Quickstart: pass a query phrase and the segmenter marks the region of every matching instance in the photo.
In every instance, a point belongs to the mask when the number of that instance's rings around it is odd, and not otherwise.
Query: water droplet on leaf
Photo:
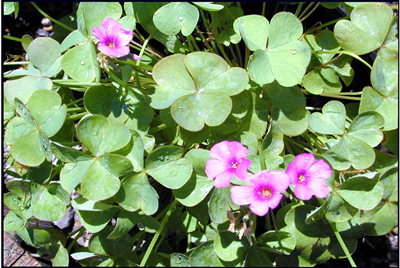
[[[178,18],[180,22],[181,21],[183,20],[183,16],[179,16]]]
[[[297,52],[297,50],[292,50],[291,54],[292,52],[292,55],[295,55]]]

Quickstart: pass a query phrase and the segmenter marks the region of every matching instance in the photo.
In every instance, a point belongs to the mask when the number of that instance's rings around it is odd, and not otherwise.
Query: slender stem
[[[144,41],[143,46],[140,52],[139,57],[142,57],[145,50],[148,44],[148,43],[152,37],[151,35]],[[138,65],[139,67],[141,60],[138,60],[136,63],[137,67]]]
[[[83,101],[84,98],[80,98],[73,101],[74,102],[69,103],[66,105],[67,107],[72,106],[72,105],[77,103],[81,101]]]
[[[341,20],[348,19],[351,17],[349,16],[345,16],[347,17],[342,17],[338,19],[333,20],[324,24],[322,24],[314,28],[313,27],[306,31],[299,39],[301,40],[305,37],[304,36],[311,32],[328,26],[337,22]]]
[[[153,128],[149,129],[148,134],[150,135],[155,133],[168,127],[167,125],[163,123],[164,124],[161,124]]]
[[[34,2],[31,2],[32,5],[45,17],[49,19],[55,23],[66,29],[70,31],[74,31],[75,29],[72,28],[57,20],[51,17],[37,6]]]
[[[261,169],[264,170],[268,169],[266,167],[264,152],[263,149],[262,140],[259,140],[258,143],[258,149],[260,160]]]
[[[2,64],[6,66],[11,65],[26,65],[32,63],[28,61],[15,61],[13,62],[5,62]]]
[[[337,230],[336,225],[335,223],[329,221],[329,222],[334,233],[341,247],[350,263],[352,267],[357,267],[357,266],[352,258],[352,257],[347,247],[340,234]]]
[[[261,15],[264,16],[265,16],[266,4],[266,2],[263,2],[262,11]]]
[[[207,42],[205,37],[197,26],[196,25],[196,30],[197,30],[200,36],[203,41],[204,44],[210,52],[214,52],[213,48],[207,43],[209,42]]]
[[[81,142],[57,142],[60,144],[66,146],[73,146],[81,144]]]
[[[233,66],[233,65],[226,53],[224,48],[223,48],[222,44],[221,44],[218,42],[216,42],[216,43],[224,58],[232,68]]]
[[[53,83],[60,86],[79,87],[88,87],[106,85],[111,85],[111,83],[98,83],[94,82],[90,83],[81,83],[75,80],[69,79],[55,79],[51,81],[53,82]]]
[[[237,65],[241,66],[238,64],[240,64],[236,55],[236,54],[233,49],[231,45],[229,46],[228,47],[233,57],[237,64]]]
[[[191,248],[191,241],[192,237],[190,233],[188,233],[188,237],[186,238],[188,238],[187,245],[187,251],[186,249],[187,253]]]
[[[78,229],[79,231],[78,235],[76,236],[69,246],[68,245],[67,251],[70,252],[72,248],[75,244],[79,238],[83,233],[85,230],[84,226],[83,226]]]
[[[301,19],[308,11],[315,3],[316,2],[311,2],[306,8],[300,15],[298,18],[299,19]]]
[[[29,44],[31,43],[31,40],[28,40],[15,37],[6,35],[3,35],[3,38],[19,42],[21,42]]]
[[[314,8],[305,16],[300,20],[302,22],[306,19],[319,7],[320,3],[319,1]]]
[[[196,50],[197,51],[201,51],[201,50],[197,44],[197,43],[193,36],[192,35],[188,35],[190,36],[187,36],[189,42],[191,42]]]
[[[341,99],[353,100],[357,101],[361,101],[361,98],[359,97],[351,97],[339,95],[331,94],[319,94],[319,96],[326,97],[336,98]]]
[[[236,43],[235,46],[237,56],[238,54],[239,60],[239,66],[242,67],[243,67],[242,55],[241,55],[239,47]]]
[[[81,112],[85,111],[85,108],[83,107],[74,107],[72,108],[67,108],[67,113]]]
[[[148,47],[146,47],[145,50],[145,52],[148,56],[153,57],[154,55],[161,59],[164,57],[160,55],[159,52],[153,50]],[[131,43],[133,44],[129,44],[131,47],[139,51],[140,51],[143,46],[139,43],[133,40],[131,40]]]
[[[83,229],[84,229],[84,226],[81,226],[81,227],[77,229],[70,234],[68,235],[66,239],[69,239],[70,238],[75,234],[79,232]]]
[[[274,213],[273,209],[272,211],[271,209],[269,213],[271,214],[272,221],[274,226],[274,230],[279,230],[279,229],[276,223],[276,219]]]
[[[295,141],[288,137],[285,137],[285,141],[286,140],[300,148],[307,152],[312,153],[312,151],[308,148],[306,146],[302,145],[299,143]]]
[[[298,17],[302,7],[304,3],[305,2],[300,2],[296,10],[295,15],[297,17]]]
[[[127,88],[128,84],[117,77],[114,73],[110,71],[110,72],[107,73],[110,75],[111,78],[112,76],[113,80],[123,87],[126,88]]]
[[[169,208],[161,223],[161,228],[156,232],[151,241],[149,246],[146,251],[144,256],[139,266],[142,267],[144,267],[150,255],[153,250],[155,244],[159,236],[162,232],[164,227],[168,220],[175,206],[178,202],[176,199],[169,205]]]
[[[317,54],[343,54],[348,55],[357,59],[363,63],[368,67],[371,69],[372,69],[372,66],[368,63],[365,61],[360,57],[354,53],[349,51],[312,51],[312,53]]]
[[[73,121],[81,119],[83,117],[88,114],[88,112],[84,112],[82,113],[76,114],[68,116],[67,116],[65,120],[73,120]]]

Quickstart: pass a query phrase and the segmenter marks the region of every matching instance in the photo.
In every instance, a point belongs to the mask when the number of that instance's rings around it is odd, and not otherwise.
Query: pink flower
[[[225,140],[214,145],[211,149],[210,154],[213,158],[207,161],[205,170],[206,174],[209,179],[214,179],[214,186],[217,188],[221,188],[230,185],[231,179],[234,174],[239,180],[245,180],[247,176],[247,171],[251,163],[246,157],[248,153],[248,149],[239,142],[235,141],[231,141]]]
[[[105,55],[114,57],[119,58],[128,55],[130,51],[128,44],[129,44],[133,37],[133,33],[131,29],[122,28],[121,23],[117,21],[112,18],[105,18],[102,22],[102,28],[98,27],[93,27],[93,35],[99,39],[99,42],[97,48]]]
[[[269,210],[269,208],[274,209],[278,206],[283,196],[281,193],[287,189],[291,180],[284,171],[276,170],[264,170],[249,177],[248,178],[249,185],[238,186],[234,186],[230,189],[232,201],[238,205],[250,205],[250,210],[255,214],[259,216],[263,216],[267,214]]]
[[[322,158],[314,163],[314,155],[310,153],[304,153],[296,156],[294,162],[289,163],[288,167],[286,172],[290,178],[291,184],[295,184],[294,193],[296,197],[302,200],[310,200],[314,194],[317,198],[324,198],[329,194],[329,189],[327,185],[325,180],[331,177],[332,171],[329,165]]]

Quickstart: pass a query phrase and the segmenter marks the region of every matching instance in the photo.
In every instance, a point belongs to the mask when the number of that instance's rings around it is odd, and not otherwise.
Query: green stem
[[[372,69],[372,66],[368,63],[365,61],[360,57],[354,53],[349,51],[312,51],[312,53],[317,54],[339,54],[339,53],[351,56],[352,57],[357,59],[363,63],[368,67],[371,69]]]
[[[272,221],[274,226],[274,230],[279,230],[279,229],[276,223],[276,219],[274,213],[273,209],[272,211],[271,209],[269,213],[271,214]]]
[[[296,10],[295,15],[297,17],[298,17],[302,7],[304,3],[302,2],[300,2]]]
[[[73,146],[81,144],[81,142],[57,142],[60,144],[66,146]]]
[[[33,2],[30,3],[40,12],[38,13],[40,13],[45,17],[49,19],[55,23],[66,29],[70,31],[74,31],[75,29],[72,28],[57,20],[51,17],[42,10]]]
[[[110,71],[109,73],[108,71],[108,73],[113,80],[123,87],[126,88],[128,87],[128,84],[117,77],[114,73]]]
[[[168,127],[167,125],[163,123],[164,124],[161,124],[153,128],[149,129],[148,134],[150,135],[155,133]]]
[[[32,42],[29,40],[23,39],[11,36],[5,35],[3,35],[3,38],[19,42],[21,42],[29,44]]]
[[[236,43],[235,46],[237,56],[238,54],[239,60],[239,66],[242,67],[243,67],[242,55],[241,55],[239,47]]]
[[[99,86],[103,85],[104,86],[111,85],[111,83],[98,83],[94,82],[88,83],[81,83],[75,80],[69,79],[55,79],[51,81],[55,84],[55,85],[73,87],[86,87]]]
[[[28,61],[15,61],[13,62],[5,62],[2,64],[6,66],[13,65],[26,65],[31,63]]]
[[[161,228],[156,232],[151,241],[149,246],[146,251],[144,256],[139,266],[142,267],[144,267],[150,255],[153,250],[155,244],[159,236],[162,232],[164,227],[168,220],[175,206],[178,202],[176,199],[169,205],[169,208],[161,223]]]
[[[68,120],[73,120],[73,121],[81,119],[83,117],[88,114],[88,112],[84,112],[82,113],[81,113],[73,115],[67,116],[65,120],[67,121]]]
[[[359,97],[351,97],[339,95],[333,94],[321,94],[318,96],[327,97],[342,99],[353,100],[357,101],[361,101],[361,98]]]
[[[316,2],[311,2],[306,8],[300,15],[298,18],[300,21],[301,17],[302,19],[303,17],[308,11],[315,3]]]
[[[318,8],[321,3],[319,1],[314,8],[305,16],[300,20],[302,22],[306,19]]]
[[[196,25],[196,30],[197,30],[200,36],[203,41],[204,44],[209,51],[210,52],[214,52],[213,48],[207,43],[209,42],[207,42],[205,37],[197,26]]]
[[[197,44],[197,43],[193,36],[192,35],[188,35],[190,36],[187,36],[189,42],[191,42],[196,50],[198,51],[202,51],[201,50]]]
[[[143,46],[141,49],[140,54],[139,52],[139,57],[142,57],[147,46],[150,40],[151,38],[152,40],[152,36],[151,35],[144,41]],[[138,60],[136,63],[137,67],[138,65],[139,67],[141,60]]]
[[[67,113],[81,112],[85,111],[85,108],[83,107],[74,107],[72,108],[67,108]]]
[[[78,99],[77,99],[72,102],[67,104],[66,106],[69,107],[81,101],[83,101],[84,98],[80,98]]]
[[[352,257],[347,247],[340,234],[337,230],[336,225],[335,223],[329,221],[329,222],[334,233],[341,247],[350,263],[352,267],[357,267],[357,266],[352,258]]]
[[[263,2],[262,11],[261,15],[264,16],[265,16],[266,2]]]
[[[84,226],[83,226],[78,229],[79,231],[78,235],[76,236],[69,246],[68,245],[67,251],[70,252],[72,248],[75,244],[79,238],[83,233],[85,230]]]
[[[258,149],[260,160],[261,168],[262,170],[266,170],[267,169],[266,166],[264,153],[263,149],[262,140],[259,140],[258,143]]]
[[[233,65],[226,53],[224,48],[223,48],[222,44],[221,44],[218,42],[216,42],[216,43],[224,58],[232,68],[233,66]]]
[[[241,66],[240,65],[237,55],[236,57],[236,54],[233,49],[231,45],[229,46],[228,47],[233,57],[237,64],[237,65]]]

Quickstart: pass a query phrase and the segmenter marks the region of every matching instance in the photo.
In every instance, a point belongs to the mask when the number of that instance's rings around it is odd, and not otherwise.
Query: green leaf
[[[270,260],[268,256],[261,248],[256,245],[252,245],[247,252],[245,263],[245,267],[273,267],[273,265]]]
[[[101,230],[105,228],[107,224],[118,210],[117,208],[111,208],[111,209],[103,211],[86,211],[76,210],[77,213],[82,224],[89,232],[94,233],[100,232]]]
[[[78,123],[77,128],[77,134],[79,139],[88,147],[92,154],[97,157],[102,155],[107,152],[111,152],[116,151],[122,148],[129,143],[130,139],[130,132],[128,128],[124,125],[120,123],[109,125],[108,120],[104,116],[100,115],[92,115],[84,118]]]
[[[5,217],[3,221],[4,225],[4,231],[9,232],[13,232],[18,230],[24,226],[25,225],[25,221],[18,216],[15,212],[11,211],[5,216]]]
[[[147,177],[145,173],[140,173],[130,176],[126,177],[122,182],[121,188],[116,195],[116,199],[120,206],[127,210],[132,212],[136,211],[140,209],[147,215],[151,215],[158,211],[158,195],[154,188],[150,184]]]
[[[43,74],[50,69],[51,65],[56,62],[56,61],[61,55],[60,48],[60,44],[52,38],[48,37],[39,37],[31,42],[28,48],[27,54],[29,58],[33,65],[39,69]]]
[[[298,40],[303,31],[302,24],[294,14],[287,12],[280,12],[273,17],[270,24],[270,31],[268,45],[267,49],[263,50],[256,50],[250,58],[248,65],[248,71],[251,78],[253,80],[261,86],[267,84],[272,83],[275,79],[281,86],[290,87],[299,84],[302,80],[311,57],[311,51],[308,45]],[[282,32],[288,33],[282,36]]]
[[[116,206],[108,204],[105,203],[99,202],[97,202],[92,200],[88,200],[80,196],[75,198],[71,201],[71,204],[74,208],[78,210],[89,211],[102,211],[110,209]]]
[[[56,267],[61,266],[68,267],[69,265],[69,253],[67,249],[62,245],[59,242],[59,246],[57,251],[55,255],[51,260],[52,264],[52,266]]]
[[[40,189],[40,193],[34,205],[33,210],[33,215],[37,218],[41,220],[50,221],[55,221],[61,219],[65,215],[66,211],[66,206],[64,202],[60,197],[58,191],[65,191],[61,187],[61,185],[57,183],[53,183],[46,187],[42,187],[38,189]]]
[[[249,242],[245,239],[240,239],[236,234],[229,231],[221,231],[217,233],[216,238],[214,242],[214,246],[217,253],[218,257],[225,261],[233,261],[243,257],[249,248],[250,247]]]
[[[269,33],[269,24],[268,20],[264,17],[259,15],[247,15],[238,18],[234,22],[233,27],[235,32],[242,37],[246,45],[250,51],[255,51],[259,49],[263,50],[266,48],[267,40]]]
[[[120,237],[113,239],[108,239],[108,235],[112,232],[112,226],[106,226],[104,229],[97,233],[92,235],[89,241],[89,250],[94,253],[101,255],[116,256],[120,254],[131,252],[134,242],[129,234],[126,234]]]
[[[209,126],[218,126],[224,122],[230,113],[232,108],[232,102],[230,98],[224,94],[212,93],[196,93],[184,96],[175,101],[171,108],[171,113],[173,118],[180,126],[190,131],[199,131],[203,128],[205,124]]]
[[[320,94],[324,92],[327,93],[333,93],[340,92],[342,88],[341,83],[334,70],[330,68],[319,68],[313,70],[305,75],[303,81],[303,85],[305,89],[309,92],[313,94]]]
[[[371,111],[369,112],[365,112],[358,115],[353,121],[349,127],[348,132],[349,137],[360,140],[366,143],[372,147],[376,146],[382,141],[383,137],[383,132],[379,129],[384,125],[384,120],[382,116],[375,112]]]
[[[76,45],[80,43],[87,42],[88,40],[88,38],[82,34],[79,30],[74,30],[64,39],[60,46],[60,52],[64,52],[65,51],[72,46]]]
[[[214,241],[209,241],[202,243],[194,249],[191,253],[189,257],[189,262],[191,266],[197,266],[201,267],[212,266],[232,267],[236,266],[239,262],[226,262],[220,259],[217,254],[214,245]]]
[[[398,172],[397,168],[392,168],[383,174],[380,179],[379,179],[382,184],[384,188],[383,199],[394,202],[398,202],[398,194],[397,196],[398,190]]]
[[[189,261],[189,257],[183,254],[179,253],[174,253],[170,254],[170,266],[173,267],[189,267],[190,265]]]
[[[362,113],[369,111],[375,111],[379,113],[383,117],[384,121],[383,130],[388,131],[393,130],[398,128],[398,88],[397,86],[386,96],[382,96],[378,91],[371,87],[365,87],[362,92],[360,105],[359,112]]]
[[[352,206],[341,198],[340,196],[336,195],[332,195],[332,197],[328,205],[325,216],[328,221],[335,222],[343,222],[348,220],[352,218],[358,211],[355,207]]]
[[[254,92],[249,92],[251,95],[251,99],[248,111],[242,119],[243,125],[236,131],[238,132],[243,131],[247,131],[256,134],[257,138],[261,139],[265,133],[267,128],[268,115],[268,111],[265,106],[265,100],[261,98]]]
[[[344,134],[345,129],[346,111],[345,106],[341,102],[337,101],[330,101],[322,107],[322,113],[316,112],[312,113],[309,118],[309,124],[311,128],[315,131],[323,134],[327,134],[331,135],[334,134],[339,135]]]
[[[353,178],[346,180],[340,187],[337,191],[340,196],[351,205],[356,208],[364,210],[369,210],[375,207],[379,203],[382,198],[383,194],[383,186],[378,180],[374,179],[369,179],[365,177],[353,177]]]
[[[351,21],[345,20],[341,20],[336,23],[334,29],[335,38],[343,49],[361,55],[371,52],[381,46],[390,28],[391,24],[393,11],[388,5],[381,3],[365,3],[354,8],[350,15]]]
[[[210,158],[209,151],[202,149],[192,149],[186,154],[185,158],[189,160],[193,164],[194,171],[192,175],[186,184],[179,189],[173,191],[175,198],[181,203],[187,207],[192,207],[200,203],[208,194],[211,190],[213,186],[213,181],[207,178],[205,171],[205,167],[207,162]]]
[[[215,4],[212,2],[192,2],[192,3],[201,8],[208,11],[218,11],[224,8],[224,6],[220,4]]]
[[[97,60],[97,55],[95,49],[94,44],[90,42],[86,42],[71,49],[66,52],[62,58],[61,65],[66,74],[72,78],[82,83],[91,83],[94,79],[97,83],[100,78],[100,68],[99,64]]]
[[[31,96],[32,96],[33,92],[39,89],[44,89],[51,90],[53,84],[51,80],[45,77],[31,76],[25,76],[18,79],[13,80],[9,79],[4,84],[4,95],[8,102],[12,105],[14,105],[14,99],[17,98],[21,100],[25,105]]]
[[[257,242],[260,247],[267,249],[267,250],[275,253],[280,254],[290,255],[290,253],[294,250],[296,243],[296,241],[294,237],[289,233],[282,231],[269,231],[257,237]]]
[[[375,159],[375,154],[372,148],[368,144],[363,141],[350,137],[343,136],[338,143],[326,152],[323,156],[327,159],[334,169],[339,170],[346,170],[352,166],[356,169],[365,169],[369,167],[374,163]]]
[[[170,189],[178,189],[182,187],[190,178],[192,174],[193,170],[192,163],[187,159],[183,158],[165,164],[152,169],[146,168],[146,172],[161,184],[166,187]]]
[[[239,207],[238,205],[234,204],[231,198],[230,188],[231,188],[229,185],[228,187],[220,188],[215,188],[213,192],[210,200],[208,204],[209,215],[212,222],[216,224],[220,224],[224,223],[228,221],[227,212],[234,209],[238,209]]]
[[[172,2],[165,5],[160,8],[154,13],[153,20],[155,27],[159,30],[164,34],[169,35],[176,35],[181,31],[184,36],[187,36],[191,34],[196,26],[199,18],[199,12],[197,8],[190,4],[185,2]]]
[[[60,181],[62,186],[67,192],[72,193],[72,192],[75,188],[82,180],[84,176],[94,162],[95,161],[91,159],[89,160],[84,160],[65,164],[60,173]]]

